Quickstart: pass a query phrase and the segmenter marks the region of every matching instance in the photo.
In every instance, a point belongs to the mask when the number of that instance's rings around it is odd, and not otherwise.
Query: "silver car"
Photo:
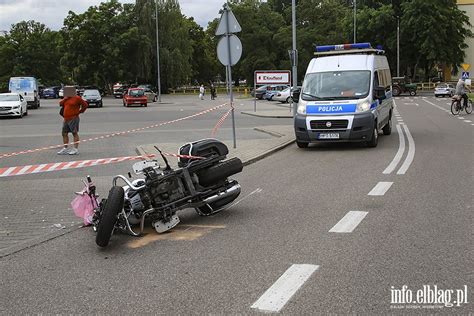
[[[452,97],[455,93],[455,87],[453,84],[443,83],[439,83],[435,88],[434,93],[435,97],[446,96]]]

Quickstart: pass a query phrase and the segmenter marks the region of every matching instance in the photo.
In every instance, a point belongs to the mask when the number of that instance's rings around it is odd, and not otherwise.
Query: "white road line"
[[[402,129],[399,124],[396,126],[399,136],[399,148],[393,160],[392,161],[383,172],[383,174],[390,174],[396,167],[400,161],[405,150],[405,140]]]
[[[464,122],[469,123],[473,122],[470,120],[464,120]]]
[[[405,124],[404,126],[405,134],[407,135],[409,148],[408,151],[407,157],[406,157],[404,162],[398,171],[397,174],[405,174],[408,169],[410,166],[414,158],[415,152],[415,143],[413,138],[407,126]]]
[[[425,99],[422,100],[434,106],[439,109],[444,110],[442,111],[446,111],[446,109],[444,109],[444,108],[433,103]]]
[[[461,117],[457,117],[458,119],[463,120],[466,118],[459,116]]]
[[[393,182],[379,182],[368,194],[368,195],[375,196],[383,196],[388,190],[391,186],[392,186]]]
[[[309,278],[315,271],[319,269],[319,265],[301,264],[293,264],[251,307],[252,308],[270,312],[279,312],[284,306],[298,290]]]
[[[369,212],[357,211],[349,211],[338,223],[329,230],[329,232],[340,233],[351,233],[360,223],[365,217],[368,213]]]

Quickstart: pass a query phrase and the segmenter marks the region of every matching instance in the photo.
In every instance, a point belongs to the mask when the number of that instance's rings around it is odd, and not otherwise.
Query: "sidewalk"
[[[255,126],[253,130],[273,136],[270,138],[264,139],[236,140],[237,148],[233,148],[233,140],[223,141],[229,149],[228,157],[236,157],[240,158],[245,166],[263,158],[294,143],[295,140],[293,125],[281,125],[259,126]],[[270,106],[261,106],[257,105],[257,111],[241,111],[242,114],[265,118],[292,118],[293,116],[288,105],[278,105],[272,102]],[[136,151],[138,155],[155,154],[159,154],[154,146],[158,146],[162,152],[176,153],[178,148],[184,144],[180,143],[161,143],[159,144],[144,144],[136,147]],[[176,159],[169,159],[172,167],[176,167]]]

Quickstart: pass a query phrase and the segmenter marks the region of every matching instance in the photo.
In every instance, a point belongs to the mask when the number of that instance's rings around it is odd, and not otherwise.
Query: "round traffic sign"
[[[235,35],[231,35],[229,36],[225,36],[220,39],[217,46],[217,53],[219,61],[225,66],[231,65],[232,66],[236,64],[240,60],[242,53],[242,44],[239,38]],[[230,49],[230,64],[229,61],[229,47]]]

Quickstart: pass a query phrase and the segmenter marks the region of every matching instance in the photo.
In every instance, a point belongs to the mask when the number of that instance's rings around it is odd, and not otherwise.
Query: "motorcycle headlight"
[[[358,102],[356,112],[364,112],[370,110],[370,106],[371,106],[369,102],[368,101],[364,101],[359,103]]]
[[[304,115],[305,113],[306,115],[306,105],[298,105],[297,109],[297,113],[300,114]]]

